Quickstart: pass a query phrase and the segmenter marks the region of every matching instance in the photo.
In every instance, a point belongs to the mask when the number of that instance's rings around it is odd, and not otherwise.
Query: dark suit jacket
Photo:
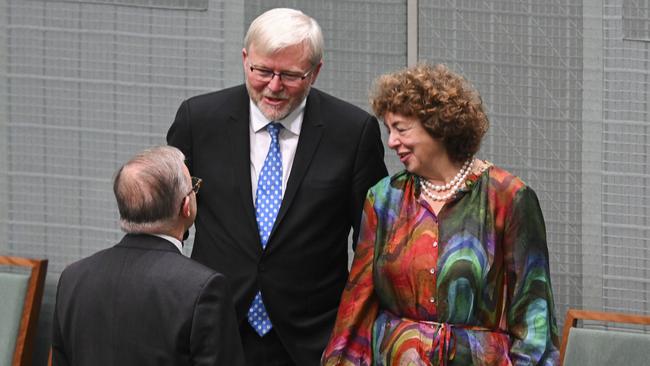
[[[117,245],[72,264],[63,271],[59,280],[53,325],[53,365],[98,366],[105,365],[120,366],[243,365],[243,354],[233,305],[224,276],[182,255],[174,245],[165,239],[153,236],[128,234]]]
[[[387,174],[383,159],[383,149],[377,120],[359,108],[312,88],[308,96],[304,118],[294,161],[282,203],[266,248],[262,250],[256,222],[250,175],[249,98],[243,85],[189,99],[183,102],[167,135],[168,143],[181,149],[186,156],[191,173],[205,180],[198,198],[198,213],[192,258],[225,273],[233,290],[238,318],[243,322],[254,295],[261,289],[264,303],[275,330],[296,364],[302,366],[317,365],[332,329],[342,290],[348,275],[348,238],[351,226],[355,228],[354,236],[356,240],[363,202],[368,188]]]

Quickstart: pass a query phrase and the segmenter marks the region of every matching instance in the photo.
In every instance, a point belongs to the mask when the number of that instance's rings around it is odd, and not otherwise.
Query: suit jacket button
[[[266,269],[264,265],[259,265],[259,271],[261,272],[265,272]]]

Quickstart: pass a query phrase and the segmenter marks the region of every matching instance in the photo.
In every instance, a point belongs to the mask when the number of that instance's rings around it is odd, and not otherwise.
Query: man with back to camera
[[[53,365],[97,366],[108,365],[132,366],[244,365],[244,358],[234,310],[227,283],[223,275],[182,255],[181,250],[183,233],[192,225],[196,215],[196,195],[201,185],[201,180],[190,176],[182,153],[174,147],[164,146],[150,149],[138,154],[118,170],[113,187],[121,218],[121,227],[127,233],[118,244],[68,266],[60,276],[54,314],[52,347]]]
[[[200,207],[192,257],[212,268],[223,270],[233,290],[240,331],[248,365],[317,365],[333,326],[341,293],[347,279],[347,247],[350,228],[354,228],[353,243],[357,238],[362,206],[367,189],[387,174],[383,159],[383,149],[377,120],[359,108],[312,88],[322,66],[323,40],[321,30],[315,20],[296,10],[288,9],[271,9],[255,19],[247,32],[242,53],[245,84],[188,99],[182,103],[167,136],[168,143],[179,148],[185,153],[190,171],[203,177],[207,184],[197,202]]]

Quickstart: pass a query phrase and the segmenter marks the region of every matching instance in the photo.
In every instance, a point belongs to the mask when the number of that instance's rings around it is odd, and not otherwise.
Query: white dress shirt
[[[250,161],[251,181],[253,200],[255,203],[258,178],[269,150],[271,139],[269,134],[265,127],[268,123],[273,122],[268,120],[254,103],[250,100],[250,123],[249,127],[250,143]],[[285,118],[279,121],[272,121],[282,124],[283,128],[279,132],[278,136],[282,161],[283,174],[282,183],[282,195],[284,195],[291,170],[296,151],[303,119],[306,102],[306,98],[298,107]]]
[[[171,236],[163,234],[151,234],[153,235],[164,239],[167,240],[176,246],[181,253],[182,253],[182,243],[177,239]]]

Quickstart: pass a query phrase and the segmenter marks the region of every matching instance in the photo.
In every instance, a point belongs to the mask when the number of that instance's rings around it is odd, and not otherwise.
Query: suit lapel
[[[249,98],[245,88],[242,87],[242,97],[237,99],[243,102],[235,106],[228,122],[228,127],[226,128],[230,143],[230,154],[232,161],[232,165],[235,182],[238,182],[238,184],[242,208],[245,212],[245,225],[248,225],[254,232],[258,232],[253,201],[250,170],[250,147],[249,124],[250,115],[249,110]],[[258,233],[258,242],[254,244],[254,248],[259,254],[262,250]]]
[[[286,215],[305,176],[321,139],[324,127],[321,116],[320,107],[320,102],[317,93],[312,89],[309,95],[305,109],[299,140],[289,178],[283,200],[266,248],[273,244],[273,234]]]

